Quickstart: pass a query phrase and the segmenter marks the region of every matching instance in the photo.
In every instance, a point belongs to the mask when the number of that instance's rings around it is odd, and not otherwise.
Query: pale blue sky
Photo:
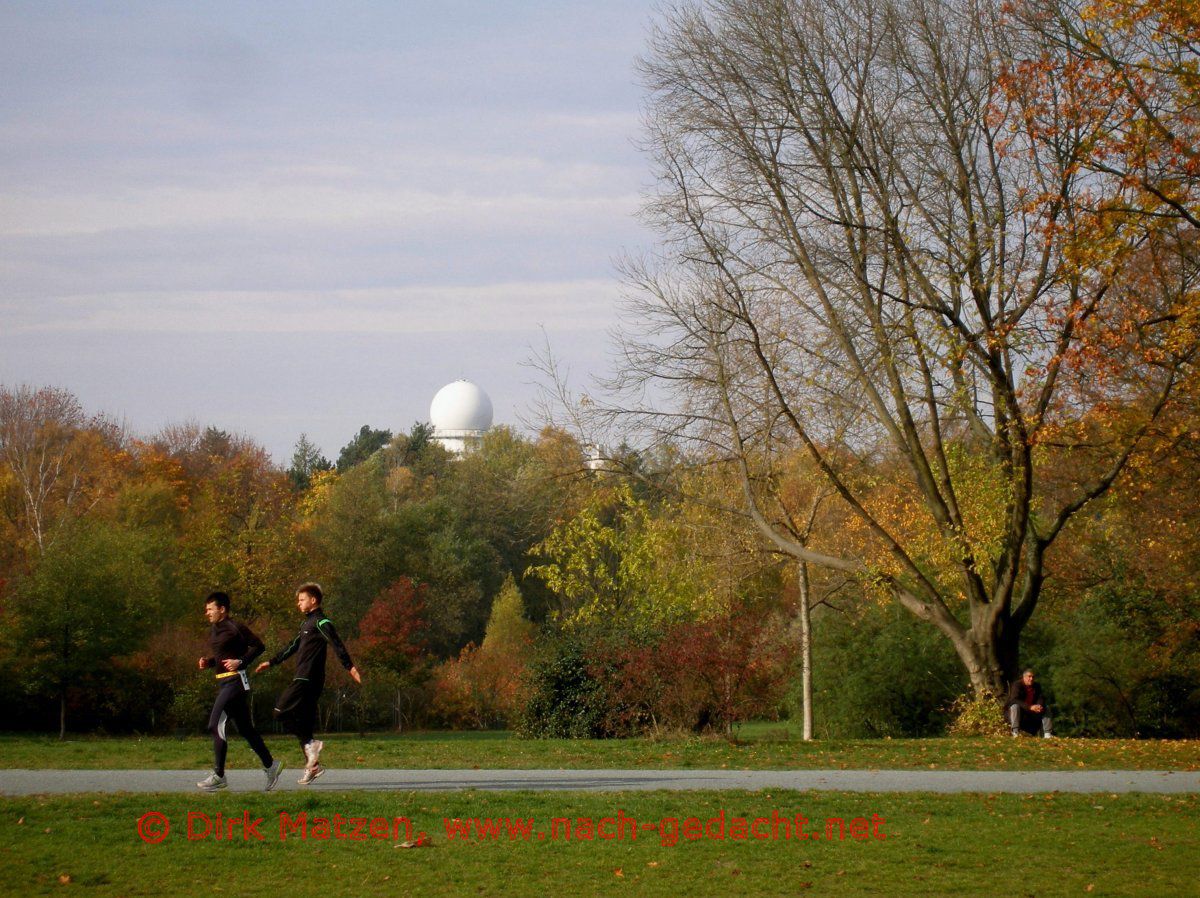
[[[303,430],[332,458],[363,423],[400,431],[425,418],[435,389],[460,376],[477,381],[491,394],[498,421],[516,422],[535,393],[523,363],[546,330],[556,351],[577,376],[607,367],[605,331],[613,324],[619,287],[612,259],[649,241],[634,217],[650,171],[637,149],[641,92],[633,69],[653,15],[652,2],[399,2],[386,3],[0,3],[0,382],[65,385],[91,409],[122,417],[140,434],[187,418],[250,434],[283,462]]]

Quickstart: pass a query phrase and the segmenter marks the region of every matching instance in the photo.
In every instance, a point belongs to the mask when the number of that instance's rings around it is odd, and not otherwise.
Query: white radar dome
[[[491,427],[493,419],[493,408],[490,398],[478,385],[465,380],[459,380],[442,387],[433,398],[430,408],[430,421],[437,433],[445,434],[486,431]]]

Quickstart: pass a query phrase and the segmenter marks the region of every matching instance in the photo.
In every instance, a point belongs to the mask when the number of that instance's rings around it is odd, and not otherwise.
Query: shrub
[[[814,730],[818,738],[918,737],[942,734],[952,718],[946,709],[955,698],[967,690],[967,677],[948,642],[934,629],[916,620],[910,613],[894,604],[869,604],[848,613],[823,610],[814,616],[813,638]],[[794,716],[799,716],[799,685],[796,681],[790,700]]]
[[[786,628],[770,616],[739,613],[670,626],[657,633],[642,631],[636,638],[619,629],[599,626],[568,629],[544,641],[530,673],[531,698],[522,715],[520,730],[527,735],[598,738],[641,734],[663,730],[715,731],[729,736],[738,722],[775,710],[782,700],[794,649],[786,637]]]
[[[1045,679],[1055,687],[1051,705],[1056,731],[1069,735],[1165,738],[1195,738],[1200,731],[1200,597],[1189,595],[1170,597],[1128,584],[1109,583],[1089,591],[1079,603],[1051,610],[1042,624],[1054,641],[1047,655]]]
[[[616,735],[611,728],[611,714],[606,707],[607,697],[597,665],[590,663],[586,634],[576,631],[564,631],[547,635],[540,644],[530,669],[530,697],[518,719],[517,730],[523,736],[541,738],[601,738]]]
[[[978,697],[972,692],[967,692],[955,699],[946,710],[952,717],[947,729],[947,735],[959,737],[999,737],[1009,735],[1010,729],[1003,716],[1003,704],[999,696]]]

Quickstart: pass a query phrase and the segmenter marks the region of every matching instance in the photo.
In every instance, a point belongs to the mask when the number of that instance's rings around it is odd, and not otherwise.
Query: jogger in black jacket
[[[213,668],[216,672],[217,693],[208,724],[214,743],[214,772],[196,786],[205,791],[216,791],[226,787],[225,768],[228,746],[226,735],[226,722],[232,719],[240,732],[261,760],[267,777],[266,790],[271,790],[275,786],[283,765],[274,759],[252,722],[246,697],[250,689],[247,671],[249,664],[264,651],[264,644],[248,627],[229,618],[230,598],[225,592],[213,592],[207,598],[205,608],[206,619],[213,625],[210,631],[210,655],[199,659],[199,669]]]
[[[305,616],[299,632],[290,645],[256,668],[256,672],[281,663],[295,654],[297,658],[294,679],[277,700],[274,709],[275,715],[287,729],[297,737],[306,759],[305,772],[298,782],[305,786],[325,772],[318,761],[324,743],[314,738],[317,704],[324,686],[327,646],[332,645],[339,660],[357,683],[361,683],[361,676],[334,627],[321,608],[323,593],[319,584],[306,583],[297,590],[297,607]]]

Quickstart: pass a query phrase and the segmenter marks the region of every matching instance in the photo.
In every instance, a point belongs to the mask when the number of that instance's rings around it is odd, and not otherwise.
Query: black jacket
[[[299,632],[291,644],[270,659],[270,664],[274,666],[283,662],[293,655],[297,655],[295,679],[302,679],[320,685],[325,682],[326,646],[331,644],[340,661],[348,671],[354,665],[333,625],[320,607],[306,615]]]
[[[1025,701],[1025,686],[1021,678],[1010,684],[1006,704],[1007,708],[1017,703],[1024,711],[1029,711],[1033,704],[1041,705],[1044,709],[1048,706],[1039,683],[1035,680],[1032,686],[1034,700],[1030,702]]]
[[[241,661],[240,670],[246,670],[252,661],[262,654],[265,648],[263,642],[250,629],[240,622],[227,618],[212,625],[209,638],[211,654],[205,659],[207,667],[215,668],[218,677],[226,672],[222,661],[236,659]]]

